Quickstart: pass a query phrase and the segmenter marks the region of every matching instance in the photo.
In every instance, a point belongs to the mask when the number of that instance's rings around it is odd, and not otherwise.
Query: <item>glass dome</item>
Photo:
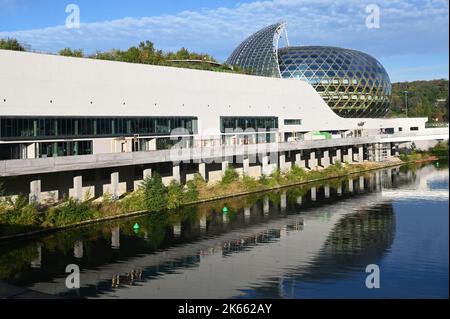
[[[362,52],[354,50],[322,46],[299,46],[283,48],[278,51],[279,66],[282,78],[305,80],[311,84],[333,110],[342,117],[384,117],[389,110],[391,90],[391,83],[388,75],[383,66],[374,58]]]
[[[388,75],[384,68],[376,59],[365,53],[355,50],[324,46],[290,46],[287,39],[286,22],[280,22],[262,29],[249,37],[236,48],[226,62],[230,65],[235,65],[251,71],[254,75],[304,80],[311,84],[335,113],[342,117],[376,118],[385,116],[389,110],[392,86]],[[286,33],[287,47],[279,49],[278,45],[282,32]]]

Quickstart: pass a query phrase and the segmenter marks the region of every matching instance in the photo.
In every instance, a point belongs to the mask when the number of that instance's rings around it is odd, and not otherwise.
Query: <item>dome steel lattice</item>
[[[235,66],[236,65],[244,69],[249,70],[255,75],[270,77],[280,77],[280,73],[277,53],[279,37],[285,28],[285,23],[277,23],[264,28],[249,37],[244,41],[235,49],[226,62],[229,65]]]
[[[388,74],[378,61],[365,53],[354,50],[333,47],[315,46],[286,47],[279,50],[279,64],[282,78],[293,78],[307,81],[311,84],[333,110],[342,117],[384,117],[389,110],[391,90],[391,84]]]
[[[335,113],[343,117],[377,118],[385,116],[389,110],[392,87],[389,77],[383,66],[374,58],[365,53],[355,50],[324,46],[295,46],[278,49],[278,44],[282,31],[286,32],[286,23],[277,23],[262,29],[249,37],[236,48],[226,62],[230,65],[235,65],[251,71],[255,75],[304,80],[311,84]]]

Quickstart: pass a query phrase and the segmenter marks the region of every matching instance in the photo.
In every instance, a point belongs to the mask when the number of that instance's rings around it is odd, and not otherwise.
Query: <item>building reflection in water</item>
[[[268,296],[279,297],[278,283],[287,276],[299,280],[318,280],[340,276],[345,269],[377,262],[392,244],[395,232],[395,214],[389,200],[383,198],[381,189],[401,189],[417,182],[418,175],[396,169],[388,169],[346,179],[332,180],[325,183],[291,188],[280,192],[273,192],[199,205],[164,217],[152,215],[112,222],[48,236],[40,239],[41,245],[22,242],[0,247],[0,280],[40,291],[65,297],[74,297],[187,298],[223,298],[235,296],[248,286],[265,292]],[[65,265],[77,263],[82,270],[82,287],[76,292],[67,290],[64,285]],[[135,223],[140,225],[139,231],[132,230]],[[225,215],[221,209],[226,206],[230,211]]]

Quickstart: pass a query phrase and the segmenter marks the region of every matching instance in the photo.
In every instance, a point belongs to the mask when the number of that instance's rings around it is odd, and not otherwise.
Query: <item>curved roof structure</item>
[[[250,36],[235,49],[226,62],[228,65],[237,65],[242,68],[250,70],[252,74],[271,77],[281,77],[278,61],[278,42],[283,31],[285,31],[286,23],[280,22],[264,28]]]
[[[249,37],[236,48],[226,62],[230,65],[236,65],[251,72],[252,74],[261,76],[303,80],[310,83],[328,105],[337,115],[347,118],[377,118],[384,117],[389,111],[392,86],[388,75],[384,68],[376,59],[365,53],[355,50],[323,46],[291,46],[287,42],[287,47],[278,49],[278,43],[282,33],[286,31],[286,23],[281,22],[269,26],[258,31]]]
[[[376,59],[365,53],[359,51],[334,47],[318,46],[300,46],[298,47],[288,47],[279,50],[279,64],[282,78],[304,80],[311,84],[335,113],[343,117],[371,117],[378,118],[386,115],[390,107],[391,82],[387,73],[384,68]]]

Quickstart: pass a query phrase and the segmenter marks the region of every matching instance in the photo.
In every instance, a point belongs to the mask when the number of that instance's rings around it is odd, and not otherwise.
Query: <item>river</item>
[[[449,177],[448,162],[442,161],[418,167],[391,168],[320,183],[197,205],[163,216],[148,215],[98,224],[25,240],[0,243],[0,282],[64,298],[338,298],[448,298],[449,280],[448,274],[449,246]],[[80,270],[80,289],[69,289],[66,285],[66,265],[76,265]],[[368,289],[366,285],[366,267],[371,264],[379,266],[379,288]]]

